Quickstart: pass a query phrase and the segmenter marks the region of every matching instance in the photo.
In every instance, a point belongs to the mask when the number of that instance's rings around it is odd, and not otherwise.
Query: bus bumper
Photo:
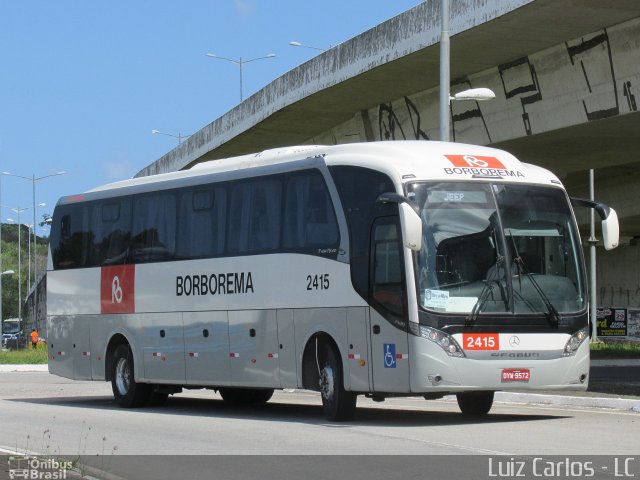
[[[521,359],[514,357],[510,358],[506,355],[479,359],[449,356],[440,346],[419,337],[412,337],[413,342],[410,349],[411,365],[410,384],[413,393],[441,392],[454,392],[480,390],[502,391],[509,390],[561,390],[584,391],[588,388],[590,358],[588,341],[583,342],[573,356],[562,357],[562,350],[557,351],[557,358],[537,359],[533,358]]]

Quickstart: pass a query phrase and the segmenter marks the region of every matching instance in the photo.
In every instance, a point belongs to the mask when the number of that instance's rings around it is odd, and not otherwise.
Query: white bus
[[[586,390],[589,376],[589,330],[587,288],[581,243],[570,200],[557,177],[545,169],[522,163],[504,151],[465,144],[409,141],[287,148],[199,164],[188,170],[124,181],[60,199],[53,215],[48,264],[47,297],[49,372],[69,379],[111,381],[116,402],[125,408],[162,404],[170,394],[193,388],[216,389],[227,402],[267,402],[275,389],[293,388],[320,391],[326,418],[341,421],[353,417],[358,394],[380,401],[393,396],[423,396],[429,400],[456,393],[462,414],[487,414],[496,391],[513,389]],[[601,204],[579,200],[601,213],[605,247],[613,248],[619,240],[616,212]]]

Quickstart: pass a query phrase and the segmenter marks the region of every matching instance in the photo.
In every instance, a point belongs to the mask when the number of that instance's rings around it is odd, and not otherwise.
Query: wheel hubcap
[[[124,396],[128,393],[131,383],[131,372],[130,367],[128,361],[124,358],[119,358],[116,368],[116,386],[120,394]]]
[[[319,380],[320,390],[322,397],[326,399],[330,399],[333,395],[334,391],[334,378],[333,369],[329,366],[325,366],[322,371]]]

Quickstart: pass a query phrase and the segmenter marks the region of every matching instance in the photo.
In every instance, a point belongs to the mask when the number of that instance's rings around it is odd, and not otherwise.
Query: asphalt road
[[[592,363],[590,370],[589,388],[588,392],[597,392],[611,394],[640,396],[640,364],[624,365],[596,366]]]
[[[318,395],[307,392],[277,392],[267,405],[259,407],[231,407],[210,391],[189,391],[170,398],[165,407],[125,410],[114,405],[109,384],[98,382],[76,382],[41,373],[0,373],[0,451],[25,451],[64,457],[85,456],[98,466],[123,478],[146,478],[143,474],[153,463],[155,478],[178,478],[161,474],[180,469],[208,471],[202,460],[185,461],[184,455],[305,455],[325,473],[331,471],[321,467],[335,462],[319,461],[317,455],[422,455],[501,455],[507,458],[530,455],[635,455],[640,462],[640,413],[614,410],[527,405],[495,404],[490,415],[482,419],[469,419],[460,414],[455,401],[426,401],[420,398],[391,399],[380,405],[360,398],[356,419],[349,423],[329,424],[322,417]],[[141,461],[139,455],[156,455],[152,461]],[[278,465],[292,461],[289,456],[282,461],[268,460]],[[255,472],[260,473],[263,462],[257,462]],[[243,465],[251,464],[253,458],[248,456]],[[471,461],[477,458],[486,463],[485,457],[469,457]],[[183,478],[198,478],[189,474]]]

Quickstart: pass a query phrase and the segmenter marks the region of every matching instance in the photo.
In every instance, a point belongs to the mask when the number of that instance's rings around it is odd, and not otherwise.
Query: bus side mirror
[[[420,251],[422,246],[422,221],[420,217],[410,205],[406,203],[399,204],[401,225],[403,241],[405,246],[413,251]]]
[[[617,214],[614,209],[610,208],[609,214],[606,219],[602,220],[602,230],[604,246],[606,250],[610,250],[616,248],[619,242],[619,223]]]
[[[603,243],[606,250],[611,250],[617,247],[619,243],[619,223],[616,211],[612,208],[602,203],[576,197],[572,197],[571,200],[572,204],[593,209],[598,213],[602,221],[601,223],[602,227]]]
[[[377,199],[377,203],[397,203],[399,208],[400,222],[404,246],[414,251],[421,251],[422,241],[422,221],[419,215],[409,203],[407,198],[394,192],[388,192],[380,195]]]

